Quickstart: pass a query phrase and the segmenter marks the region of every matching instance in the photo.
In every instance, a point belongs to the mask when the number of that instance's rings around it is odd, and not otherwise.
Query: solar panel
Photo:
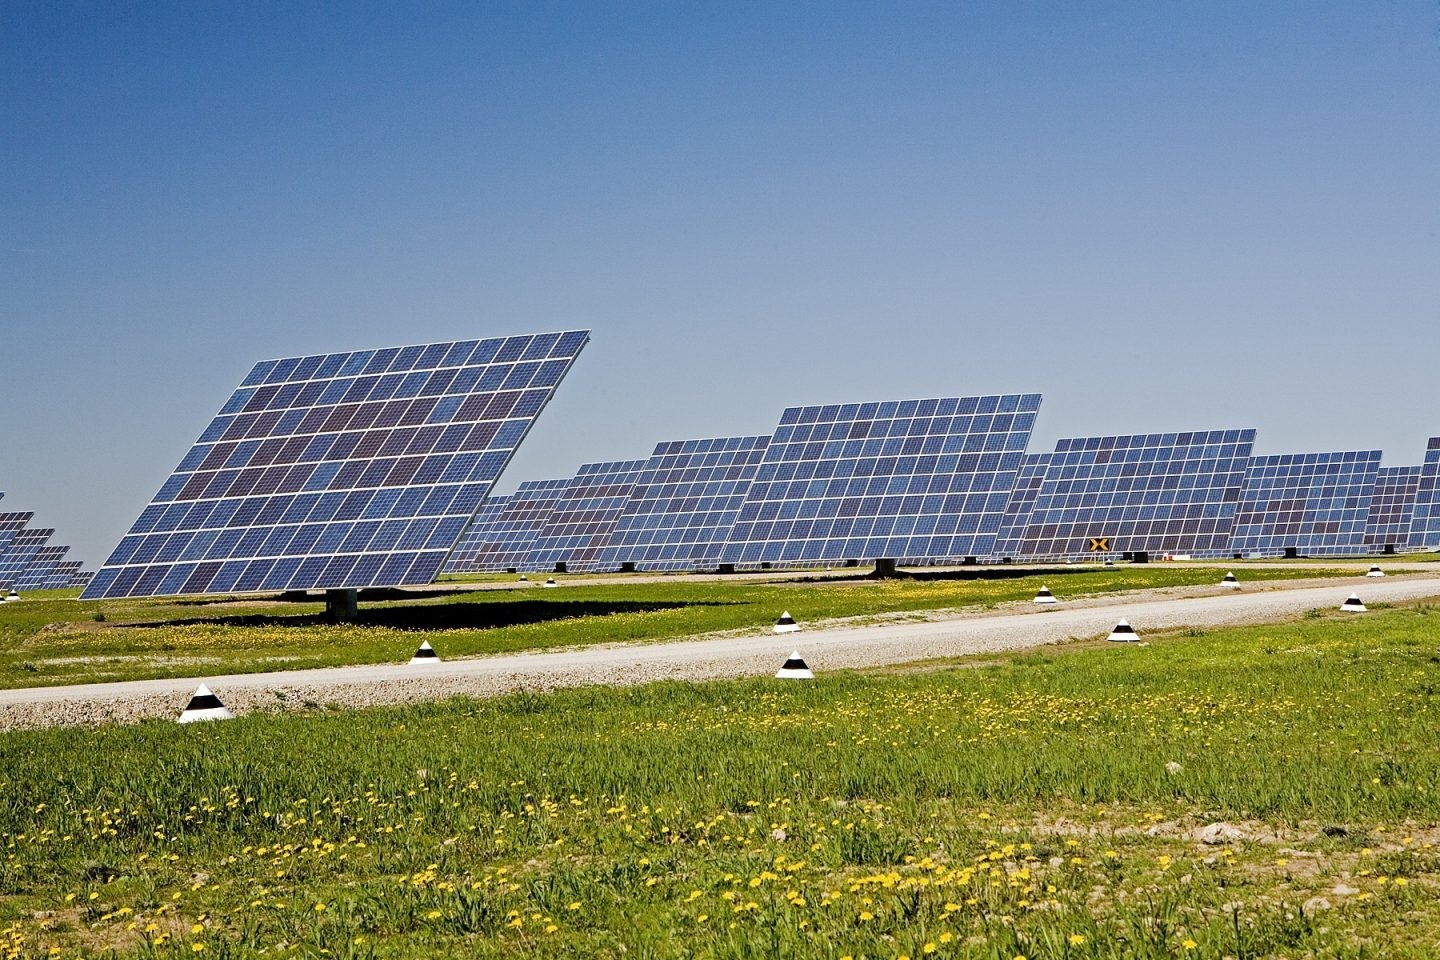
[[[1411,527],[1422,468],[1418,466],[1382,467],[1378,472],[1365,527],[1363,539],[1370,552],[1393,551],[1405,548],[1409,545]]]
[[[33,512],[7,512],[0,514],[0,558],[2,558],[16,534],[20,530],[33,518]]]
[[[587,341],[588,332],[576,331],[262,361],[254,367],[86,589],[85,598],[407,585],[431,582],[523,437]]]
[[[690,570],[715,566],[770,440],[768,435],[664,442],[658,445],[638,478],[631,499],[599,557],[600,567],[616,568],[630,562],[638,570]]]
[[[1440,549],[1440,437],[1429,438],[1428,445],[1417,489],[1409,543],[1412,548],[1431,550]]]
[[[1047,471],[1052,455],[1047,452],[1026,454],[1022,461],[1017,478],[1000,525],[993,550],[995,556],[1014,558],[1017,554],[1035,502]]]
[[[507,500],[498,516],[472,538],[467,535],[464,557],[450,562],[446,568],[452,572],[495,572],[513,569],[529,569],[525,564],[533,544],[570,482],[570,477],[524,482]]]
[[[1382,454],[1377,450],[1256,456],[1250,460],[1229,543],[1230,551],[1243,554],[1282,555],[1288,550],[1307,555],[1365,554],[1364,532]]]
[[[443,572],[452,572],[462,568],[467,561],[473,558],[478,545],[486,542],[496,520],[507,504],[510,498],[506,496],[489,495],[483,503],[479,511],[457,543],[444,565]]]
[[[82,561],[64,561],[57,564],[50,572],[41,586],[42,589],[62,589],[74,586],[75,577],[81,573]]]
[[[766,564],[788,565],[882,558],[910,563],[954,560],[991,554],[1041,400],[1039,394],[1005,395],[792,407],[784,411],[721,556],[724,562],[747,566]]]
[[[68,586],[82,588],[87,587],[94,577],[96,571],[80,571],[73,576]]]
[[[70,548],[66,546],[46,546],[37,551],[30,561],[15,577],[13,585],[15,589],[23,591],[42,588],[55,567],[59,565]]]
[[[600,555],[629,501],[635,484],[648,461],[642,459],[585,464],[569,482],[535,541],[524,563],[526,570],[548,570],[563,562],[569,571],[598,569]]]
[[[43,529],[25,528],[15,532],[14,536],[4,554],[0,556],[0,588],[10,589],[15,587],[18,579],[54,533],[54,529]]]
[[[1086,557],[1110,552],[1183,553],[1199,556],[1224,556],[1256,431],[1249,429],[1227,430],[1063,439],[1057,442],[1016,553],[1033,558]]]

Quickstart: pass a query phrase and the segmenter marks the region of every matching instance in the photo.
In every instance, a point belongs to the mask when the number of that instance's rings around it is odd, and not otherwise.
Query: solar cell
[[[1230,551],[1243,554],[1282,555],[1288,551],[1304,555],[1351,555],[1369,552],[1363,537],[1382,455],[1379,450],[1257,456],[1250,460],[1229,544]]]
[[[497,572],[511,569],[528,570],[526,562],[533,544],[570,482],[570,477],[525,482],[508,498],[498,515],[464,544],[464,555],[446,566],[451,572]]]
[[[768,435],[664,442],[658,445],[638,478],[631,499],[599,557],[599,566],[614,569],[631,562],[637,570],[690,570],[715,566],[770,440]]]
[[[1013,558],[1018,554],[1023,534],[1028,524],[1032,510],[1047,471],[1052,455],[1046,452],[1025,455],[1003,517],[993,550],[996,557]]]
[[[944,561],[990,555],[1042,400],[1038,394],[1002,395],[791,407],[783,413],[722,553],[722,561],[742,566],[807,564],[883,558],[905,563]]]
[[[1195,556],[1219,556],[1225,553],[1255,435],[1252,429],[1062,439],[1057,442],[1016,553],[1031,558],[1087,557],[1113,553],[1186,553]]]
[[[1382,467],[1378,472],[1363,539],[1370,552],[1396,552],[1408,547],[1416,499],[1422,470],[1420,466]]]
[[[562,562],[569,571],[600,569],[600,555],[629,501],[636,482],[648,461],[641,459],[585,464],[568,484],[534,543],[524,563],[526,570],[550,570]]]
[[[589,332],[574,331],[261,361],[251,371],[88,586],[84,598],[407,585],[431,582],[524,436],[586,342]]]
[[[1428,550],[1440,549],[1440,437],[1430,438],[1417,487],[1409,544],[1413,548]]]

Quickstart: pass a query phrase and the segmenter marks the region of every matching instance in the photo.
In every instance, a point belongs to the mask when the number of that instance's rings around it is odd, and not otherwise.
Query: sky
[[[0,510],[29,510],[91,568],[97,568],[256,359],[587,327],[594,337],[500,481],[497,493],[595,461],[646,456],[659,440],[770,433],[786,405],[1004,392],[1045,394],[1032,451],[1069,436],[1255,426],[1258,453],[1383,448],[1387,465],[1417,464],[1440,423],[1433,401],[1440,337],[1440,10],[1433,0],[1274,2],[725,2],[325,4],[6,0],[0,17]]]

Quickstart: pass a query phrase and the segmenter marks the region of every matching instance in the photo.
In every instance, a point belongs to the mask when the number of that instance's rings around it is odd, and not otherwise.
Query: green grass
[[[346,713],[263,715],[186,728],[167,723],[4,734],[0,745],[0,957],[113,952],[135,956],[312,957],[917,957],[1034,958],[1283,957],[1430,957],[1440,942],[1440,749],[1435,734],[1440,692],[1440,612],[1422,603],[1355,617],[1328,612],[1277,626],[1152,636],[1149,646],[1061,647],[975,667],[823,676],[812,684],[766,680],[587,689]],[[1221,820],[1240,834],[1215,846],[1197,843],[1193,831]]]
[[[413,653],[421,634],[446,657],[492,654],[602,642],[663,640],[716,632],[764,630],[787,608],[802,622],[987,606],[1030,599],[1043,581],[1063,598],[1141,588],[1215,583],[1218,573],[1209,568],[1154,566],[1064,570],[995,579],[1004,571],[987,571],[984,579],[911,579],[880,581],[858,578],[779,583],[737,578],[727,581],[592,584],[576,581],[556,590],[481,590],[417,600],[362,603],[361,621],[352,625],[325,622],[320,603],[286,603],[261,599],[75,601],[73,592],[0,605],[0,688],[246,672],[403,661]],[[1308,578],[1336,572],[1300,569],[1264,571],[1264,579]]]

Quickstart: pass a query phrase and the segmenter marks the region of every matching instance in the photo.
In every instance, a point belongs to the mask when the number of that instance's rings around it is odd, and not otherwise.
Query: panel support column
[[[325,595],[325,612],[328,619],[340,621],[353,621],[358,619],[358,593],[356,589],[327,589]]]

